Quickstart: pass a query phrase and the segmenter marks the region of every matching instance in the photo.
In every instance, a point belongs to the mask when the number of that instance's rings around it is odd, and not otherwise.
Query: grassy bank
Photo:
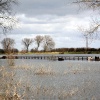
[[[27,53],[17,53],[20,54],[59,54],[59,52],[29,52]]]
[[[64,54],[100,54],[100,52],[64,52]]]
[[[15,55],[20,55],[24,54],[22,55],[27,54],[27,55],[30,54],[28,55],[33,54],[54,54],[52,55],[59,54],[100,54],[100,52],[99,51],[95,52],[97,51],[93,51],[89,52],[91,51],[87,52],[82,52],[84,51],[80,52],[34,52],[22,53],[18,52],[20,53],[15,53]],[[0,52],[0,55],[4,55],[6,53],[1,54]],[[14,54],[9,54],[12,55]],[[7,53],[6,55],[8,55]]]

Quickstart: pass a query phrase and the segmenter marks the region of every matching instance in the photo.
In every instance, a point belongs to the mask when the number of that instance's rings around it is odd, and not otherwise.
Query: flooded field
[[[11,97],[17,95],[19,99],[20,100],[100,100],[100,62],[98,61],[69,61],[67,60],[63,61],[59,61],[39,60],[28,60],[26,59],[22,60],[16,59],[18,60],[9,60],[5,59],[5,60],[0,59],[0,81],[1,79],[0,86],[0,95],[5,94],[7,95],[5,96]]]

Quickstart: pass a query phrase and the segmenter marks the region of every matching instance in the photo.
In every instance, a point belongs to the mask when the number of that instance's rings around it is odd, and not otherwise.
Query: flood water
[[[3,65],[5,68],[9,67],[8,70],[11,69],[14,73],[13,79],[13,83],[18,83],[19,85],[18,87],[16,84],[16,91],[20,96],[21,100],[100,100],[100,62],[98,61],[82,61],[74,60],[76,61],[71,60],[57,61],[44,60],[22,59],[18,59],[10,61],[11,60],[4,60],[0,59],[0,65],[2,69]],[[94,56],[100,56],[98,55],[91,55]],[[11,63],[13,65],[8,65]],[[0,93],[2,92],[0,89]],[[24,96],[21,95],[25,94],[24,95]]]

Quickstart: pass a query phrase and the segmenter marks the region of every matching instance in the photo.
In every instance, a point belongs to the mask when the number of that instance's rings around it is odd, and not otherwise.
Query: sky
[[[13,9],[17,19],[18,17],[19,22],[16,28],[7,34],[6,37],[9,37],[14,39],[16,44],[15,45],[14,47],[20,50],[21,50],[25,47],[22,44],[22,39],[25,38],[30,38],[34,39],[36,37],[34,36],[40,35],[44,36],[45,35],[50,35],[53,39],[55,42],[55,48],[69,48],[73,47],[74,48],[81,47],[85,47],[86,45],[84,35],[83,37],[82,33],[78,28],[82,26],[84,27],[88,27],[89,23],[91,22],[91,18],[98,18],[98,12],[93,12],[92,10],[88,9],[80,9],[78,5],[71,3],[75,0],[19,0],[19,2],[18,6],[14,6]],[[89,47],[98,48],[100,47],[100,40],[94,40],[93,42],[89,41]],[[34,48],[36,47],[35,43],[33,43],[30,47],[30,49]],[[2,34],[2,39],[5,38],[4,34],[3,36]]]

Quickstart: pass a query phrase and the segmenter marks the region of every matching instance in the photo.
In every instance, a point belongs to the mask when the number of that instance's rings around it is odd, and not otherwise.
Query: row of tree
[[[88,48],[88,50],[85,48],[54,48],[56,49],[52,49],[51,52],[58,52],[62,54],[66,52],[71,53],[100,53],[100,48]],[[26,50],[19,51],[18,49],[12,48],[14,49],[10,50],[10,53],[16,53],[21,52],[22,53],[26,53]],[[36,49],[32,49],[29,51],[33,53],[36,52],[40,52],[40,53],[45,51],[43,50],[41,50],[37,51]],[[5,50],[4,49],[0,49],[0,54],[4,54],[5,52]]]
[[[22,43],[24,47],[24,50],[22,51],[28,52],[29,51],[29,47],[33,42],[38,46],[34,48],[35,51],[39,51],[38,50],[40,46],[42,47],[44,51],[49,51],[53,49],[54,49],[55,45],[55,43],[52,37],[48,35],[43,36],[39,35],[37,35],[34,39],[28,38],[26,38],[22,39]],[[1,42],[1,44],[5,53],[11,53],[12,51],[16,51],[18,50],[14,49],[15,40],[11,38],[4,38]]]
[[[89,53],[94,53],[92,52],[98,53],[96,52],[100,53],[100,48],[87,48],[89,49],[85,48],[58,48],[50,50],[53,52],[57,51],[55,52],[61,52],[62,53],[67,52],[71,52],[75,53],[76,52]]]
[[[3,31],[7,31],[13,29],[14,26],[16,25],[17,21],[13,16],[12,13],[12,9],[11,9],[13,5],[14,5],[18,4],[17,0],[0,0],[0,29],[3,29]],[[98,18],[95,22],[94,19],[91,25],[90,23],[90,27],[85,29],[83,28],[80,30],[83,32],[86,39],[86,46],[88,49],[88,38],[92,37],[92,38],[96,36],[97,38],[98,36],[98,32],[100,25],[100,21]],[[94,13],[96,11],[94,10],[99,10],[100,6],[100,0],[73,0],[74,2],[72,3],[80,5],[78,6],[80,7],[86,7],[92,9],[93,9]],[[53,45],[55,44],[53,43],[54,44],[51,43],[50,42],[51,46],[49,48],[48,44],[49,43],[43,42],[47,44],[43,45],[45,51],[48,50],[49,50],[53,47],[54,47]],[[26,45],[25,48],[27,45],[27,49],[26,50],[28,51],[29,44],[26,44],[24,41],[23,39],[23,41],[24,43],[22,44]],[[38,44],[36,49],[38,50]],[[8,48],[11,49],[11,46]],[[4,45],[3,48],[5,47]]]

